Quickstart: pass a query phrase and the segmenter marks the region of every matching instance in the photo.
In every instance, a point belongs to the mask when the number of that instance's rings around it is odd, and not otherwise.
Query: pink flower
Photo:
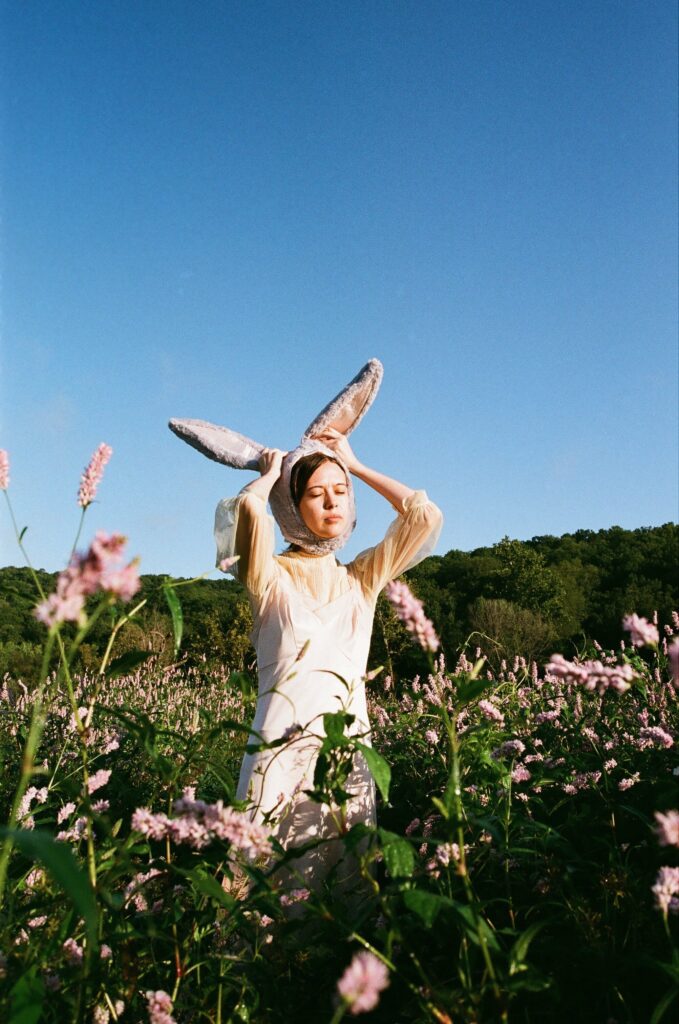
[[[517,765],[511,773],[512,781],[515,783],[525,782],[530,780],[532,776],[530,771],[524,765]]]
[[[545,722],[554,721],[559,718],[561,708],[540,712],[535,716],[535,722],[537,725],[542,724]]]
[[[224,806],[221,800],[212,805],[193,800],[194,788],[188,787],[181,799],[175,802],[174,809],[178,816],[171,819],[162,813],[154,814],[145,808],[136,809],[132,817],[132,828],[153,839],[158,840],[169,836],[174,843],[188,845],[196,849],[202,849],[216,838],[227,841],[250,860],[271,854],[268,829],[250,820],[247,814]]]
[[[76,804],[72,802],[68,802],[68,803],[62,806],[57,815],[57,823],[61,823],[67,819],[76,809]]]
[[[101,769],[88,779],[88,791],[91,795],[93,793],[107,784],[111,775],[111,770]]]
[[[409,836],[418,829],[421,823],[420,819],[416,817],[408,825],[405,830],[405,834]]]
[[[149,1024],[177,1024],[171,1014],[173,1007],[171,998],[165,991],[159,990],[157,991],[147,991],[145,994],[148,1004]]]
[[[393,581],[387,584],[385,591],[386,596],[392,605],[398,618],[403,622],[407,630],[414,634],[421,647],[426,650],[435,651],[439,648],[440,642],[435,632],[432,622],[425,616],[422,603],[412,593],[406,583],[399,581]]]
[[[630,633],[630,638],[633,646],[640,647],[646,645],[657,645],[659,641],[659,633],[656,625],[650,623],[644,618],[633,613],[624,617],[622,624],[624,629]]]
[[[10,481],[9,472],[9,458],[6,450],[0,449],[0,489],[7,490]]]
[[[105,443],[101,443],[95,451],[81,478],[78,496],[78,503],[84,510],[94,500],[98,486],[103,476],[103,471],[112,454],[112,448]]]
[[[679,867],[662,866],[659,871],[655,884],[652,889],[656,899],[656,906],[664,913],[670,912],[679,913],[679,879]]]
[[[511,756],[519,756],[524,753],[525,749],[523,742],[517,739],[516,739],[503,742],[499,747],[492,751],[491,756],[494,760],[498,760],[500,757]]]
[[[85,598],[100,591],[104,592],[127,602],[140,587],[136,559],[122,569],[119,564],[126,540],[122,534],[109,535],[102,531],[98,531],[87,553],[74,555],[68,567],[59,575],[55,592],[37,606],[34,613],[39,620],[49,627],[64,621],[83,622]]]
[[[496,722],[502,727],[505,721],[504,716],[494,704],[487,700],[479,700],[478,707],[482,714],[487,720]]]
[[[163,813],[154,814],[146,808],[139,808],[134,811],[131,821],[131,828],[150,838],[158,840],[166,838],[169,821],[168,816]]]
[[[290,891],[290,893],[281,895],[280,900],[281,906],[286,907],[290,906],[296,903],[307,901],[311,894],[309,889],[305,888],[297,888]]]
[[[640,777],[639,773],[634,773],[634,775],[630,777],[624,778],[618,782],[618,789],[623,792],[631,788],[640,781]]]
[[[655,812],[655,816],[657,823],[656,831],[658,838],[659,845],[664,846],[674,846],[679,847],[679,812],[675,810],[669,810],[667,813]]]
[[[102,944],[100,948],[100,958],[103,960],[108,960],[112,958],[112,951],[111,947],[106,944]]]
[[[438,744],[440,740],[438,733],[432,729],[428,729],[425,733],[425,738],[427,742],[430,746],[434,746]]]
[[[657,744],[667,749],[671,748],[674,744],[673,737],[659,726],[649,726],[640,729],[639,734],[640,741],[639,746],[643,749],[654,744]]]
[[[570,684],[581,685],[587,690],[591,691],[596,689],[600,695],[610,688],[619,693],[623,693],[629,689],[636,678],[636,674],[630,664],[608,666],[597,660],[580,663],[567,661],[561,654],[554,654],[546,667],[547,673]]]
[[[78,965],[82,963],[84,954],[82,949],[73,938],[69,938],[64,942],[62,947],[69,963],[74,966]]]
[[[340,979],[337,984],[337,990],[339,995],[348,1005],[349,1012],[354,1015],[370,1011],[378,1005],[380,993],[389,985],[389,976],[387,967],[373,953],[366,951],[362,951],[356,954]]]

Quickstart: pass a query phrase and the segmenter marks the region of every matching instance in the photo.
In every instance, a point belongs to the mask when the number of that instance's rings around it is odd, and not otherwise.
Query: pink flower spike
[[[679,913],[679,867],[663,866],[659,871],[655,884],[652,888],[656,901],[656,907],[664,913]]]
[[[675,810],[670,810],[665,813],[659,812],[655,812],[655,818],[657,823],[656,830],[659,845],[664,846],[674,846],[679,848],[679,812]]]
[[[101,769],[92,775],[88,780],[88,792],[91,794],[107,784],[111,775],[111,770]]]
[[[422,648],[434,652],[439,648],[440,642],[432,623],[425,615],[422,603],[412,593],[406,583],[399,581],[392,581],[385,587],[385,595],[392,605],[398,618],[402,621],[409,632],[413,633]]]
[[[0,449],[0,489],[7,490],[10,481],[9,472],[9,458],[6,450]]]
[[[657,626],[649,622],[644,618],[634,614],[624,616],[622,624],[624,629],[630,633],[630,638],[633,646],[640,647],[646,645],[657,645],[659,641],[659,635]]]
[[[78,503],[83,509],[87,508],[95,498],[98,486],[103,476],[104,469],[112,454],[112,448],[105,443],[101,443],[94,452],[88,465],[82,475],[78,495]]]
[[[349,1014],[355,1015],[372,1010],[378,1005],[380,993],[389,986],[389,975],[387,967],[373,953],[366,951],[362,951],[356,954],[340,979],[337,984],[337,990],[339,995],[348,1005]]]
[[[145,994],[148,1004],[148,1008],[149,1024],[176,1024],[175,1019],[170,1015],[173,1008],[171,997],[161,989],[157,991],[147,991]]]

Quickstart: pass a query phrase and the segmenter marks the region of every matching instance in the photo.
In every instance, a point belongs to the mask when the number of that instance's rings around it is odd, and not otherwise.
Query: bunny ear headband
[[[371,359],[359,372],[315,418],[304,431],[300,445],[284,457],[281,474],[270,495],[271,509],[286,541],[314,554],[324,554],[342,547],[348,539],[355,525],[355,510],[352,484],[349,472],[334,453],[312,437],[332,427],[347,436],[353,431],[374,401],[382,379],[383,367],[379,360]],[[290,483],[291,471],[298,460],[318,451],[341,463],[347,477],[350,511],[350,521],[342,536],[330,539],[322,539],[313,534],[304,523],[292,498]],[[176,435],[209,458],[233,468],[257,470],[260,456],[265,446],[225,427],[194,419],[171,419],[168,426]]]

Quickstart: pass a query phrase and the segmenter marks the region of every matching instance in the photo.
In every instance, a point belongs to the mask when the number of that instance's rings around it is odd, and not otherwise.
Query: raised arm
[[[341,458],[351,473],[364,482],[391,503],[397,512],[402,513],[404,509],[404,501],[414,493],[413,489],[406,486],[398,481],[362,464],[355,455],[346,437],[334,428],[329,427],[321,434],[316,436],[317,440],[321,441]]]
[[[215,521],[215,535],[218,551],[218,563],[222,558],[238,555],[235,569],[237,576],[252,596],[259,597],[263,595],[269,583],[273,569],[274,534],[273,521],[267,512],[266,503],[272,488],[279,476],[284,453],[274,449],[265,449],[260,460],[260,475],[244,487],[235,498],[226,499],[218,504]]]
[[[366,594],[374,598],[387,583],[430,554],[436,543],[444,519],[437,506],[428,499],[424,491],[416,491],[406,485],[362,464],[355,456],[345,436],[330,427],[317,437],[341,458],[354,476],[362,480],[387,499],[398,513],[398,517],[390,526],[384,539],[374,547],[362,552],[347,568],[359,578]]]

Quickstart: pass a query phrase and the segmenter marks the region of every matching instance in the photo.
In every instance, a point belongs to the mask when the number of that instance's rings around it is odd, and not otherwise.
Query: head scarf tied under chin
[[[272,490],[269,499],[272,512],[284,538],[287,542],[299,547],[309,554],[321,555],[338,550],[346,544],[356,524],[356,517],[354,495],[350,473],[345,465],[337,455],[323,444],[310,438],[305,438],[297,448],[287,454],[283,460],[279,479]],[[348,513],[348,522],[342,534],[332,538],[321,538],[311,531],[304,522],[299,510],[293,500],[291,488],[291,475],[293,467],[300,459],[316,453],[320,453],[337,462],[344,471],[347,481]]]

